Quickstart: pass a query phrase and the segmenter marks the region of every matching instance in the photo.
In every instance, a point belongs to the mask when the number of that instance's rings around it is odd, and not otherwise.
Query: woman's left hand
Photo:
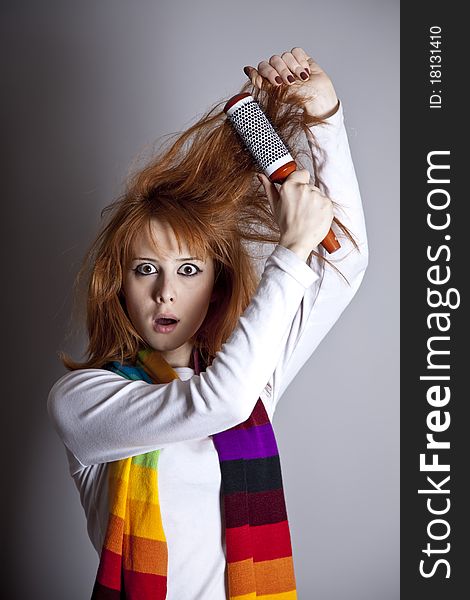
[[[260,88],[264,79],[276,87],[282,85],[295,86],[297,91],[305,92],[305,111],[308,115],[320,118],[326,118],[336,112],[339,104],[331,79],[321,67],[301,48],[295,47],[289,52],[285,52],[281,55],[272,55],[269,61],[263,60],[258,64],[258,68],[247,66],[243,70],[255,87]]]

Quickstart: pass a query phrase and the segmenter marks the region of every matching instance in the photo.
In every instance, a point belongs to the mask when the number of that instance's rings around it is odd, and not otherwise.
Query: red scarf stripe
[[[97,574],[97,582],[104,588],[109,589],[120,590],[121,580],[122,556],[111,551],[104,547],[102,550],[100,562]]]
[[[104,548],[102,552],[99,568],[92,596],[92,600],[114,600],[114,598],[122,600],[124,598],[127,600],[146,598],[152,598],[152,600],[165,600],[167,591],[167,579],[166,575],[158,575],[139,571],[135,569],[123,568],[122,557]],[[124,596],[121,595],[121,577],[123,577],[127,594]],[[135,552],[133,556],[139,556]]]
[[[292,548],[287,520],[283,522],[255,527],[247,525],[235,528],[229,528],[225,530],[227,551],[227,561],[234,562],[245,560],[252,557],[255,562],[270,560],[288,557],[292,555]]]
[[[285,521],[280,523],[266,525],[252,528],[253,556],[255,563],[269,561],[275,561],[279,559],[292,558],[292,547],[288,524],[289,522]]]
[[[165,600],[167,593],[167,578],[161,576],[133,571],[123,570],[123,577],[126,591],[124,596],[125,600],[140,600],[146,598],[153,600]]]

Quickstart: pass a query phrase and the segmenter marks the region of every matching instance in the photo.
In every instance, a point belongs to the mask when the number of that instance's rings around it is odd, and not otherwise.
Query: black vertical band
[[[469,325],[466,310],[470,255],[467,240],[470,234],[465,215],[470,199],[464,180],[470,169],[463,164],[468,152],[464,147],[468,133],[468,99],[463,89],[467,87],[469,31],[457,3],[431,1],[420,6],[402,3],[401,8],[401,384],[401,600],[418,598],[448,600],[465,597],[470,570],[468,564],[467,536],[469,519],[465,511],[470,499],[464,490],[467,485],[470,436],[466,416],[470,398],[464,377],[468,352]]]

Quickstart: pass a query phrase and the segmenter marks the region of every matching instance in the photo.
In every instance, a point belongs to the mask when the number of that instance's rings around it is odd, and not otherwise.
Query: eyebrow
[[[202,259],[198,257],[184,257],[186,258],[182,258],[174,259],[177,261],[196,260],[203,262],[203,259]],[[158,262],[158,260],[154,258],[148,257],[136,257],[131,260],[144,260],[154,262]]]

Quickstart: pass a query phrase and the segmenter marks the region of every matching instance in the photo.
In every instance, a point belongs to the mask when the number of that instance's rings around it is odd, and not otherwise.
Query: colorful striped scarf
[[[250,417],[244,422],[225,431],[212,435],[220,462],[224,510],[226,551],[229,600],[293,600],[297,598],[289,527],[283,490],[279,455],[273,429],[260,397]],[[167,575],[168,552],[160,510],[158,488],[158,461],[161,450],[155,450],[148,453],[108,463],[109,491],[109,519],[91,600],[165,600],[167,593]],[[179,376],[158,351],[141,350],[134,366],[126,366],[116,362],[110,363],[105,367],[131,380],[143,380],[149,383],[168,383]],[[196,375],[200,372],[201,355],[194,349],[193,356]]]

